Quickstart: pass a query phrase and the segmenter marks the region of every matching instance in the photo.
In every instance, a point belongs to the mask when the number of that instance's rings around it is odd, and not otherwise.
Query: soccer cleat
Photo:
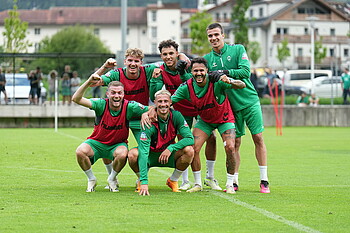
[[[176,181],[169,180],[171,179],[169,177],[166,182],[166,185],[171,188],[173,192],[181,192],[178,188],[178,182]]]
[[[141,187],[139,186],[141,186],[140,181],[138,178],[136,181],[136,185],[135,192],[140,192]]]
[[[222,188],[218,185],[218,181],[215,179],[206,178],[204,181],[204,183],[205,185],[210,187],[214,190],[222,190]]]
[[[235,194],[236,193],[234,189],[234,186],[227,185],[226,188],[226,193],[229,194]]]
[[[237,191],[238,191],[239,187],[238,189],[238,184],[234,183],[233,184],[234,190]]]
[[[115,179],[117,183],[117,187],[119,188],[119,183],[117,179],[117,177],[115,177]],[[109,189],[109,185],[108,184],[103,188],[105,189]]]
[[[119,192],[118,185],[118,181],[119,180],[115,179],[111,181],[110,180],[106,180],[108,181],[109,190],[112,192]]]
[[[270,193],[269,184],[269,182],[267,181],[261,180],[260,187],[260,193]]]
[[[191,188],[191,183],[190,185],[189,181],[182,183],[180,187],[179,188],[180,190],[184,190],[185,191]]]
[[[96,180],[92,180],[88,181],[88,186],[86,190],[86,192],[94,192],[95,191],[96,183],[97,183]]]
[[[191,193],[196,192],[202,191],[202,187],[200,185],[196,184],[192,187],[192,188],[186,191],[187,192]]]

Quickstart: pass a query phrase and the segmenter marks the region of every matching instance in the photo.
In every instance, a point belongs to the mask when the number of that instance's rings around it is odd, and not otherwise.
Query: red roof
[[[121,7],[55,7],[45,10],[18,10],[21,20],[29,23],[30,24],[120,24],[121,20]],[[128,24],[147,24],[147,7],[127,7]],[[0,24],[4,24],[4,19],[8,17],[8,10],[0,12]]]

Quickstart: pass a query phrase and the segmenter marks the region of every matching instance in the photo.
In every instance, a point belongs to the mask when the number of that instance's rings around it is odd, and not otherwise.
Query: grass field
[[[275,128],[266,128],[264,135],[269,157],[269,175],[271,194],[259,194],[259,173],[254,155],[254,148],[249,135],[243,137],[241,150],[240,191],[233,195],[207,189],[199,193],[172,193],[164,183],[172,170],[168,169],[152,168],[150,172],[150,188],[151,196],[139,196],[134,191],[136,177],[127,165],[119,176],[120,193],[112,193],[105,189],[107,174],[101,160],[92,167],[98,180],[97,192],[85,193],[87,179],[76,163],[75,148],[91,133],[92,129],[61,129],[56,133],[51,129],[0,129],[0,232],[350,232],[350,128],[289,127],[283,129],[283,136],[276,136]],[[226,180],[222,143],[218,139],[218,160],[216,164],[216,177],[223,187]],[[136,144],[131,140],[131,146]]]

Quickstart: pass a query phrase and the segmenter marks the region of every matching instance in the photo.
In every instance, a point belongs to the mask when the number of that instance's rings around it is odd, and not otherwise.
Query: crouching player
[[[118,187],[117,174],[121,172],[126,163],[128,150],[127,143],[127,139],[129,135],[129,120],[135,117],[139,117],[149,109],[138,102],[130,101],[124,99],[124,85],[118,81],[114,81],[109,84],[106,94],[108,98],[104,99],[88,99],[83,96],[88,87],[99,79],[98,75],[92,74],[86,82],[82,84],[73,96],[73,101],[78,104],[91,109],[95,111],[96,116],[94,130],[91,136],[76,149],[76,157],[78,163],[88,178],[88,183],[87,192],[91,192],[95,191],[96,182],[96,178],[93,173],[91,167],[99,158],[103,158],[112,160],[112,169],[107,179],[108,184],[111,192],[119,192]]]
[[[171,188],[173,192],[180,192],[178,188],[178,180],[183,172],[191,163],[194,155],[194,151],[192,146],[194,143],[194,139],[189,127],[180,112],[170,109],[171,103],[171,93],[166,90],[161,90],[155,93],[155,104],[158,121],[151,123],[151,127],[146,129],[141,132],[139,148],[135,148],[130,151],[128,156],[129,164],[135,173],[140,173],[140,186],[138,187],[140,195],[149,195],[148,182],[148,170],[152,167],[168,167],[175,168],[171,176],[167,179],[166,184]],[[182,139],[175,143],[175,139],[178,134],[182,135]]]

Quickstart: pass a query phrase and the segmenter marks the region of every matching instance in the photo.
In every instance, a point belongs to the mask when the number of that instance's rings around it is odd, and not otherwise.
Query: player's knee
[[[228,141],[224,141],[225,152],[226,151],[228,153],[234,153],[235,149],[235,141],[227,140]]]
[[[138,151],[133,149],[129,151],[127,155],[129,162],[129,163],[133,163],[137,162],[138,156]]]
[[[185,160],[185,161],[190,164],[192,162],[194,155],[194,150],[192,146],[187,146],[183,149],[184,153],[183,155]]]

